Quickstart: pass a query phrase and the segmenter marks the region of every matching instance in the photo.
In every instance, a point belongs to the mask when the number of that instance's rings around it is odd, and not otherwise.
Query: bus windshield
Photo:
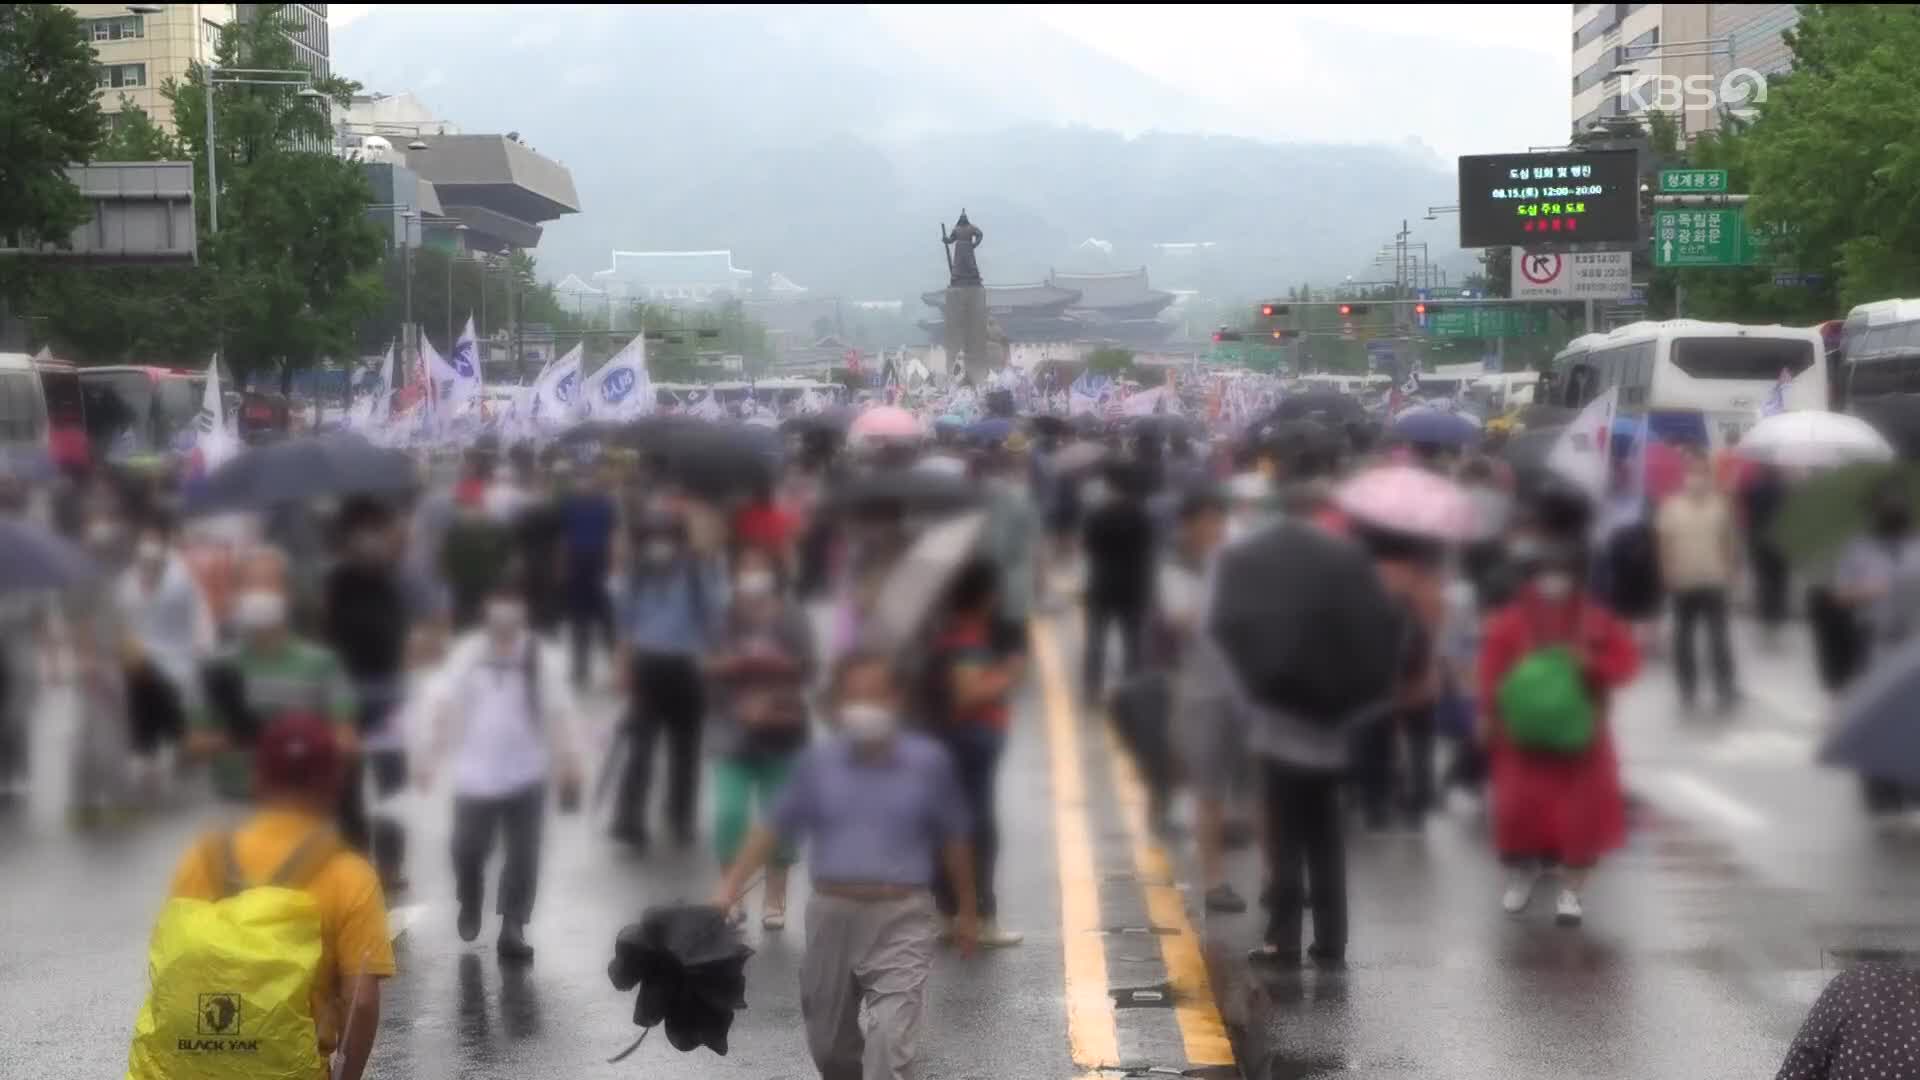
[[[0,444],[11,445],[35,443],[40,440],[45,430],[45,420],[35,374],[30,370],[0,371]]]
[[[83,395],[78,374],[70,370],[41,370],[40,377],[48,414],[53,425],[65,428],[80,427],[84,418]]]
[[[81,377],[86,429],[90,441],[100,448],[130,443],[130,448],[139,451],[148,449],[150,436],[147,423],[153,401],[152,378],[143,371],[125,370],[110,372],[85,372]]]
[[[1813,343],[1807,341],[1744,336],[1740,337],[1678,337],[1672,343],[1672,361],[1679,370],[1696,379],[1733,380],[1771,380],[1779,378],[1783,371],[1794,378],[1813,366],[1815,359]]]
[[[201,407],[205,379],[164,376],[154,381],[157,388],[157,403],[154,413],[154,437],[156,446],[163,448],[174,446],[184,433],[193,430],[194,422]]]

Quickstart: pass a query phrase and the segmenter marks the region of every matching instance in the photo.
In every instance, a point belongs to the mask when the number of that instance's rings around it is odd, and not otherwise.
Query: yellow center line
[[[1132,761],[1107,727],[1109,759],[1119,801],[1128,827],[1136,870],[1144,888],[1149,916],[1153,925],[1174,930],[1174,934],[1160,936],[1163,958],[1173,996],[1176,1018],[1190,1067],[1232,1065],[1236,1062],[1210,982],[1199,937],[1194,930],[1168,860],[1160,846],[1149,838],[1146,794]]]
[[[1099,883],[1087,819],[1087,799],[1078,732],[1065,670],[1053,631],[1036,619],[1029,629],[1046,720],[1051,763],[1053,805],[1062,921],[1068,1037],[1073,1064],[1084,1069],[1116,1068],[1120,1065],[1114,1003],[1110,995],[1099,901]]]

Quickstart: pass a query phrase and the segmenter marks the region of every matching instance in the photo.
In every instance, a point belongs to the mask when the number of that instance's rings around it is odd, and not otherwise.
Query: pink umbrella
[[[1474,539],[1478,531],[1471,502],[1459,486],[1444,476],[1410,465],[1387,465],[1368,469],[1349,480],[1336,491],[1335,504],[1351,518],[1363,524],[1449,543]]]
[[[924,430],[918,418],[912,413],[900,407],[883,405],[871,408],[859,415],[853,422],[849,431],[849,438],[856,440],[887,439],[915,439],[924,436]]]

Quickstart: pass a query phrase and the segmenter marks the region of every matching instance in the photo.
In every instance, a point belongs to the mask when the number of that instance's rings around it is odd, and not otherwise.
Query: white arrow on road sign
[[[1673,256],[1673,243],[1670,239],[1663,242],[1663,260],[1670,263]]]

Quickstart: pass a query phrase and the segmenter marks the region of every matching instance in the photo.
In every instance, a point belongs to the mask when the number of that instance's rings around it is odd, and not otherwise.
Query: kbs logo
[[[634,374],[629,368],[621,368],[609,373],[602,385],[601,396],[606,404],[618,404],[633,392],[636,382]]]
[[[1713,76],[1702,74],[1683,76],[1662,74],[1646,79],[1628,89],[1624,95],[1633,112],[1661,111],[1668,114],[1690,109],[1723,110],[1742,121],[1752,119],[1769,96],[1766,77],[1755,69],[1739,68],[1716,80]]]

